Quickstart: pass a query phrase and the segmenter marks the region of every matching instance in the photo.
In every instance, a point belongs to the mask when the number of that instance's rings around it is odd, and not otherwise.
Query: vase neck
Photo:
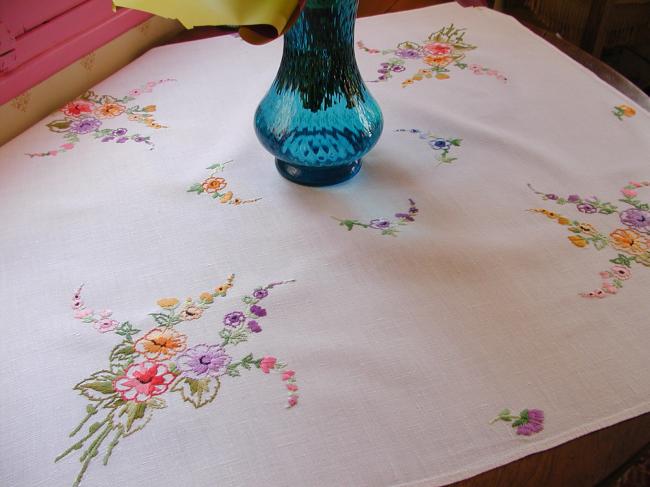
[[[305,7],[296,22],[285,34],[285,48],[303,50],[336,49],[347,45],[352,48],[354,37],[354,28],[358,4],[358,0],[307,0]]]

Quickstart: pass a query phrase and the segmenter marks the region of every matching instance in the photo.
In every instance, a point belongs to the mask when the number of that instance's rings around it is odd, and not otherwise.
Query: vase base
[[[327,186],[337,184],[345,181],[351,178],[357,174],[361,168],[362,163],[360,159],[346,165],[326,167],[315,167],[299,165],[286,162],[276,158],[276,167],[279,173],[285,178],[295,183],[307,186]]]

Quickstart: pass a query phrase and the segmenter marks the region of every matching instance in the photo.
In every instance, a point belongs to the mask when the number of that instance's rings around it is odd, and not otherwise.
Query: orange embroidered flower
[[[610,242],[613,247],[619,250],[635,255],[640,255],[648,252],[650,246],[647,237],[641,236],[638,232],[628,229],[618,229],[610,234]]]
[[[583,237],[575,235],[573,235],[568,237],[569,240],[576,246],[582,248],[587,247],[588,243]]]
[[[620,110],[624,116],[631,117],[635,115],[636,113],[635,109],[627,105],[623,104],[620,105],[616,107],[620,109]]]
[[[154,328],[147,333],[144,337],[135,342],[134,349],[139,353],[150,359],[160,359],[162,360],[169,359],[177,353],[185,350],[187,337],[172,328]]]
[[[423,62],[429,65],[438,67],[445,66],[451,63],[453,59],[451,56],[445,55],[435,55],[433,56],[427,56],[423,58]]]
[[[437,74],[436,74],[435,78],[441,80],[448,79],[450,78],[449,75],[448,75],[444,73],[439,73]]]
[[[558,223],[562,225],[567,225],[571,222],[570,221],[568,218],[564,217],[559,217],[558,219]]]
[[[233,192],[229,191],[222,196],[220,200],[221,203],[227,203],[231,200],[233,196]]]
[[[161,307],[166,309],[170,309],[176,307],[180,301],[176,298],[164,298],[157,301],[157,304]]]
[[[95,115],[100,118],[112,118],[121,115],[125,110],[125,106],[115,103],[106,103],[99,107],[94,110]]]
[[[146,112],[152,112],[156,111],[156,105],[147,105],[149,106],[145,106],[142,110]]]
[[[200,300],[204,302],[205,303],[210,304],[214,302],[214,300],[212,294],[208,292],[204,292],[200,294]]]
[[[209,177],[211,178],[206,179],[202,184],[203,189],[208,193],[213,193],[218,191],[226,187],[227,183],[225,179],[221,178]]]

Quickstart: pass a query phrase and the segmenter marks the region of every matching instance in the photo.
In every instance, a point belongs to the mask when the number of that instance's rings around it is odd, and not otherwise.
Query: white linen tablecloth
[[[118,485],[195,486],[431,486],[459,480],[650,411],[650,305],[649,200],[650,115],[509,17],[487,10],[445,5],[357,21],[357,63],[385,115],[385,131],[354,180],[331,188],[311,189],[284,181],[253,133],[252,116],[280,64],[282,42],[254,48],[233,36],[156,48],[94,88],[92,93],[52,115],[0,149],[0,294],[2,333],[0,484],[8,486]],[[489,422],[505,408],[531,411],[519,430],[506,421]],[[447,38],[428,41],[429,35],[452,25]]]

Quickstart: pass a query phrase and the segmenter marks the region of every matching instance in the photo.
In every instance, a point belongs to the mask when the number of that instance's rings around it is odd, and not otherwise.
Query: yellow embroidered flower
[[[581,232],[587,235],[594,236],[598,233],[596,229],[593,225],[586,223],[580,223],[579,228]]]
[[[134,347],[137,352],[152,360],[158,359],[165,360],[170,358],[179,352],[184,351],[186,347],[187,336],[171,328],[168,327],[164,328],[155,328],[151,330],[142,338],[135,342]]]
[[[449,79],[450,77],[448,74],[444,73],[440,73],[436,74],[435,78],[440,80]]]
[[[124,112],[126,107],[120,104],[116,103],[106,103],[102,105],[94,110],[94,114],[99,118],[112,118],[120,115]]]
[[[142,110],[146,112],[152,112],[156,111],[156,105],[147,105],[149,106],[145,106]]]
[[[544,213],[548,218],[553,219],[557,219],[561,216],[560,215],[554,212],[550,211],[547,211]]]
[[[208,292],[204,292],[200,294],[200,300],[204,302],[205,303],[210,304],[214,302],[214,300],[212,294]]]
[[[233,192],[231,191],[230,191],[226,193],[220,198],[220,202],[223,203],[227,203],[231,200],[233,196]]]
[[[220,178],[210,177],[205,180],[202,184],[203,189],[208,193],[213,193],[218,191],[226,187],[227,183],[224,178]]]
[[[635,255],[640,255],[649,251],[649,244],[648,239],[637,232],[629,229],[618,229],[610,234],[610,242],[613,247],[619,250]]]
[[[174,308],[178,305],[179,301],[177,298],[164,298],[157,301],[157,304],[161,307],[166,309],[170,309]]]
[[[575,235],[573,235],[568,237],[569,240],[576,246],[582,248],[586,247],[588,245],[588,241],[586,241],[583,237]]]

